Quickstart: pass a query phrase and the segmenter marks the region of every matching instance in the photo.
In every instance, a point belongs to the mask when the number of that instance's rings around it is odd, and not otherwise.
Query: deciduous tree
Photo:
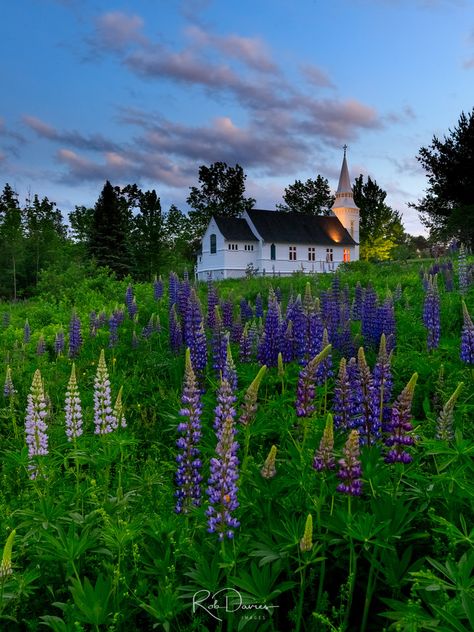
[[[320,175],[318,175],[315,180],[309,179],[304,183],[299,180],[286,188],[283,197],[285,204],[276,206],[280,210],[290,212],[296,212],[311,215],[328,215],[334,201],[334,197],[331,192],[328,180]]]

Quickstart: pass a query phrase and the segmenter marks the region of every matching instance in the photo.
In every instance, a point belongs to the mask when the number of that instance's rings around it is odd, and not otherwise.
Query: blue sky
[[[51,198],[65,214],[77,204],[94,205],[106,179],[119,186],[135,182],[145,189],[156,188],[165,211],[173,203],[185,211],[189,187],[197,184],[198,166],[218,161],[242,165],[247,176],[247,194],[257,199],[257,208],[275,208],[288,184],[321,174],[336,188],[344,144],[348,145],[348,162],[351,176],[370,175],[388,193],[387,202],[402,213],[406,230],[414,235],[424,231],[415,212],[406,205],[422,198],[427,178],[416,162],[417,151],[455,126],[462,111],[470,112],[474,106],[474,2],[470,0],[238,0],[134,0],[124,1],[64,0],[17,0],[3,5],[0,29],[0,67],[2,91],[0,102],[0,187],[8,181],[23,198],[30,192]]]

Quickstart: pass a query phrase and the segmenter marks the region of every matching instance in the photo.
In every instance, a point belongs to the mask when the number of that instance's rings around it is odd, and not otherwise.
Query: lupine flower
[[[23,339],[25,344],[29,342],[30,338],[31,332],[30,326],[28,320],[26,320],[24,326],[24,334]]]
[[[331,351],[331,345],[328,346],[307,363],[306,367],[300,371],[297,388],[296,403],[296,413],[298,417],[311,417],[315,410],[314,400],[315,394],[316,374],[318,365],[328,356]]]
[[[266,372],[267,367],[265,365],[261,367],[256,376],[248,388],[244,396],[244,400],[241,407],[239,423],[245,426],[250,425],[254,418],[258,407],[257,404],[258,391],[262,380]]]
[[[200,473],[202,465],[200,457],[199,443],[201,438],[201,419],[202,409],[201,396],[192,366],[189,347],[186,351],[184,383],[182,397],[182,406],[179,415],[187,419],[178,425],[178,431],[181,435],[176,444],[180,451],[176,459],[178,466],[175,479],[177,487],[175,494],[177,501],[175,511],[179,513],[187,513],[192,505],[199,506],[201,502],[201,487],[202,477]]]
[[[258,318],[263,318],[263,302],[262,297],[260,293],[258,293],[256,298],[255,305],[255,317]]]
[[[111,388],[105,358],[104,350],[102,349],[100,355],[96,375],[94,382],[94,414],[95,434],[103,435],[113,432],[117,427],[117,420],[113,412],[111,404]]]
[[[277,449],[275,445],[272,446],[262,468],[260,472],[262,477],[268,479],[273,478],[276,474],[276,469],[275,465],[276,459]]]
[[[247,322],[244,327],[240,341],[239,348],[239,359],[241,363],[246,363],[250,362],[251,358],[252,348],[251,339],[249,333],[249,325]]]
[[[224,327],[230,330],[233,324],[233,303],[231,299],[221,301],[222,314],[222,318]]]
[[[327,380],[331,378],[333,374],[332,367],[332,357],[330,352],[318,365],[316,372],[316,384],[323,385]],[[321,351],[326,348],[329,344],[328,333],[327,329],[324,329],[321,347],[320,350]]]
[[[466,254],[465,249],[463,244],[460,245],[458,256],[458,273],[459,289],[461,294],[465,294],[469,287],[469,282],[468,269],[466,259]]]
[[[450,441],[454,438],[453,425],[454,407],[464,384],[461,381],[454,392],[439,413],[436,424],[436,438],[443,441]]]
[[[334,413],[334,424],[337,430],[347,430],[349,427],[349,422],[351,414],[350,381],[347,372],[347,366],[346,359],[342,358],[339,365],[339,370],[335,382],[333,407]]]
[[[278,355],[277,368],[277,373],[279,378],[283,378],[285,374],[285,365],[284,367],[283,357],[281,352],[280,351]]]
[[[127,424],[126,419],[124,415],[124,409],[122,401],[122,397],[123,387],[121,386],[118,393],[113,409],[113,415],[117,421],[117,427],[126,428]]]
[[[12,374],[10,366],[7,366],[5,379],[3,391],[4,396],[8,398],[8,397],[12,398],[16,392],[16,391],[13,384],[12,378]]]
[[[312,537],[313,529],[312,515],[308,514],[305,525],[304,534],[300,542],[300,550],[303,552],[309,552],[313,547]]]
[[[118,311],[114,311],[111,316],[109,320],[109,345],[108,343],[109,348],[114,348],[118,342],[118,334],[119,318],[117,312]]]
[[[234,424],[235,412],[234,404],[236,399],[227,380],[222,379],[217,395],[218,405],[215,410],[216,414],[214,425],[218,441],[216,449],[216,456],[210,460],[210,475],[207,492],[210,504],[206,512],[208,519],[208,531],[212,533],[217,532],[220,542],[226,537],[233,538],[235,529],[241,524],[232,514],[239,506],[237,498],[237,481],[239,476],[238,469],[239,462],[237,456],[238,444],[235,440],[236,429]]]
[[[238,343],[240,340],[243,331],[243,327],[242,322],[240,318],[240,316],[238,316],[233,323],[232,326],[230,334],[230,338],[231,342]]]
[[[277,358],[279,350],[280,328],[280,314],[279,305],[276,299],[270,300],[265,322],[264,333],[260,341],[258,352],[258,359],[260,364],[272,367],[277,365]]]
[[[82,421],[82,407],[76,378],[75,363],[73,362],[65,399],[65,418],[66,434],[69,441],[74,441],[83,434]]]
[[[225,380],[227,380],[233,392],[237,391],[237,374],[235,364],[232,355],[230,344],[227,339],[226,356],[226,362],[225,360],[222,376]]]
[[[186,346],[190,348],[191,356],[191,360],[198,379],[201,377],[207,362],[207,343],[204,331],[203,320],[202,316],[201,305],[194,288],[193,287],[188,301],[185,320],[184,335],[183,335]]]
[[[377,296],[373,288],[369,286],[365,289],[362,311],[362,334],[367,345],[378,344],[379,343],[377,328]]]
[[[142,334],[141,334],[143,338],[148,339],[150,338],[154,331],[154,314],[152,314],[149,320],[147,325],[142,329]]]
[[[391,398],[393,382],[391,368],[391,354],[387,353],[385,333],[381,335],[379,351],[376,364],[373,371],[374,413],[379,415],[379,424],[385,431],[384,424],[390,420],[391,414],[390,402]]]
[[[169,276],[169,284],[168,288],[169,296],[169,307],[171,310],[171,306],[178,303],[178,295],[179,279],[175,272],[171,272]]]
[[[293,361],[294,357],[294,343],[293,328],[293,324],[292,320],[289,320],[282,337],[281,346],[281,350],[282,360],[287,363]]]
[[[460,357],[462,361],[470,365],[474,365],[474,325],[466,306],[463,300],[462,304],[463,314],[463,326],[461,336],[461,342]]]
[[[245,298],[242,298],[240,302],[240,313],[241,321],[244,323],[248,320],[252,319],[253,315],[253,311],[252,309]]]
[[[318,471],[327,470],[335,469],[334,444],[334,431],[333,433],[334,426],[333,417],[329,412],[326,422],[322,438],[313,460],[313,468]]]
[[[307,324],[308,320],[303,310],[300,294],[292,305],[290,318],[292,323],[294,357],[303,364],[306,350],[307,330],[308,329]]]
[[[179,353],[183,344],[183,340],[182,329],[176,313],[175,305],[173,304],[170,311],[169,322],[169,327],[170,345],[172,350],[175,354]]]
[[[340,468],[338,472],[338,476],[342,481],[337,487],[337,491],[353,496],[357,496],[361,494],[362,488],[362,479],[361,481],[362,471],[360,462],[359,441],[359,434],[357,430],[351,430],[348,438],[343,449],[343,458],[338,461]]]
[[[38,341],[36,349],[36,353],[39,357],[45,353],[46,349],[45,341],[43,336],[42,334],[38,340]]]
[[[41,374],[38,368],[34,375],[30,392],[27,398],[27,408],[25,422],[26,441],[28,448],[28,455],[30,459],[40,456],[46,456],[48,453],[48,440],[46,419],[48,415],[46,402]],[[35,463],[30,465],[30,478],[36,478],[38,471]]]
[[[10,533],[5,543],[2,556],[2,560],[0,566],[0,581],[12,574],[12,557],[13,541],[17,532],[14,528]]]
[[[188,280],[186,278],[183,282],[179,282],[178,287],[178,308],[180,316],[184,319],[186,314],[188,303],[190,297],[191,291],[191,287]]]
[[[430,275],[428,287],[426,292],[423,310],[423,322],[427,330],[428,335],[427,344],[428,350],[430,351],[438,347],[440,338],[440,302],[437,283],[437,276],[431,277]]]
[[[127,287],[125,295],[125,302],[128,312],[130,319],[133,319],[138,310],[136,303],[132,286],[129,284]]]
[[[64,333],[62,329],[60,329],[56,334],[55,336],[54,347],[55,352],[57,356],[61,355],[64,351],[65,343]]]
[[[307,316],[313,312],[314,308],[314,300],[312,294],[310,282],[306,282],[304,296],[303,301],[303,305],[304,311]]]
[[[404,448],[414,444],[414,438],[410,433],[413,429],[411,422],[411,407],[413,396],[418,374],[414,373],[412,377],[393,405],[391,419],[386,428],[388,435],[385,440],[385,445],[390,448],[385,458],[386,463],[402,462],[406,464],[412,462],[412,457]]]
[[[215,286],[210,280],[208,283],[207,306],[207,325],[212,331],[214,328],[216,323],[215,322],[216,307],[220,306],[219,305],[219,300]]]
[[[314,311],[309,315],[308,322],[308,330],[306,354],[310,358],[314,357],[322,347],[322,341],[324,330],[324,326],[321,314],[320,303],[318,297],[314,301]]]
[[[74,311],[72,315],[69,327],[69,358],[75,358],[78,354],[82,345],[81,323],[75,311]]]
[[[163,294],[163,282],[161,276],[157,279],[157,277],[155,276],[153,285],[154,299],[158,301],[162,298]]]
[[[354,301],[352,307],[352,318],[355,320],[361,320],[362,316],[364,295],[364,290],[359,282],[357,282],[355,290],[355,294]]]
[[[352,384],[353,392],[357,393],[359,410],[351,420],[351,427],[358,429],[361,444],[371,445],[381,436],[380,405],[380,395],[378,390],[374,389],[373,380],[370,369],[365,358],[364,348],[360,347],[358,353],[357,369],[355,373],[356,384]],[[353,401],[355,404],[355,397]]]
[[[387,349],[390,352],[396,347],[396,324],[393,300],[390,294],[389,295],[380,307],[377,308],[377,320],[376,337],[379,342],[382,334],[385,334]]]

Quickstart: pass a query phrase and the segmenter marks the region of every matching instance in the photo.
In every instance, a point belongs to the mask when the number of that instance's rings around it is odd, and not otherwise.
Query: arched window
[[[215,254],[216,252],[216,234],[211,234],[210,237],[210,254]]]
[[[270,247],[270,252],[271,260],[276,260],[276,247],[274,243],[272,243]]]

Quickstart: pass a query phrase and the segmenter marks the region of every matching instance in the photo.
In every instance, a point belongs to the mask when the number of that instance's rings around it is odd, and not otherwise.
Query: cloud
[[[334,87],[333,83],[328,76],[323,70],[316,66],[312,64],[303,64],[300,69],[303,75],[309,82],[311,84],[317,87]]]
[[[91,41],[97,48],[116,52],[124,50],[133,44],[139,44],[144,45],[148,42],[142,32],[144,21],[140,16],[133,14],[129,14],[118,11],[103,14],[97,17],[94,24],[95,30]]]
[[[94,151],[108,151],[113,152],[118,150],[118,145],[114,142],[110,141],[100,134],[83,135],[76,131],[60,131],[36,117],[29,115],[23,115],[22,119],[25,125],[35,132],[39,137],[60,143],[70,145],[76,148]]]
[[[250,38],[237,35],[219,36],[205,30],[201,26],[194,25],[187,28],[187,33],[193,42],[202,48],[208,46],[213,48],[225,55],[241,62],[253,69],[262,72],[276,73],[278,69],[276,64],[272,60],[265,44],[260,38]]]
[[[383,125],[376,111],[372,108],[352,99],[344,101],[334,99],[314,100],[310,101],[306,98],[301,102],[301,106],[308,116],[301,122],[300,127],[301,131],[319,136],[327,140],[351,140],[357,137],[358,133],[361,129],[380,129]]]

